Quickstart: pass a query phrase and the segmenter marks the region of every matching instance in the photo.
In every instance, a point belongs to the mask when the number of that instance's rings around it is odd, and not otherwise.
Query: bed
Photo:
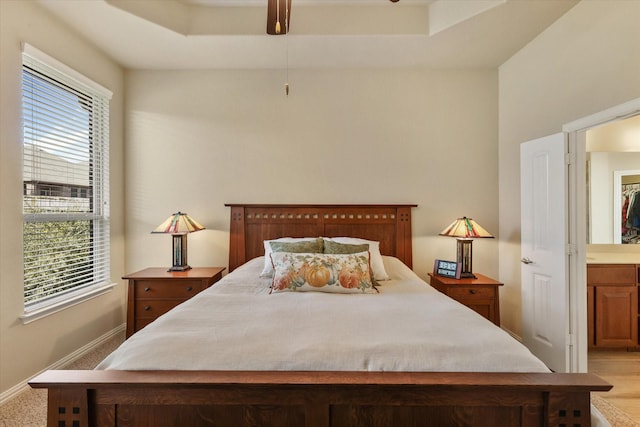
[[[231,212],[229,268],[232,273],[132,336],[94,371],[46,371],[29,382],[32,387],[48,389],[48,426],[309,426],[591,426],[590,392],[610,390],[611,386],[594,375],[551,373],[519,343],[485,319],[428,286],[412,272],[411,205],[232,205]],[[377,290],[347,295],[319,292],[272,292],[270,278],[255,279],[265,267],[265,241],[287,236],[336,238],[346,236],[379,242],[380,257],[392,280],[378,281]]]

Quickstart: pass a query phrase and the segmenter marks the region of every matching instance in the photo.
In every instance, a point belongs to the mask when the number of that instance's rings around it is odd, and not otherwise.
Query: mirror
[[[586,136],[587,140],[588,222],[588,244],[640,244],[640,217],[636,222],[633,202],[636,191],[640,191],[640,114],[632,117],[588,130]],[[638,199],[638,208],[640,211],[640,199]]]
[[[614,212],[614,228],[613,233],[614,239],[614,243],[623,244],[640,244],[640,169],[628,171],[614,171]]]

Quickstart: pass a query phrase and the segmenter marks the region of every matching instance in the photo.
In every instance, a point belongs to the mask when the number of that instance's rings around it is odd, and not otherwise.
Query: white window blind
[[[23,241],[25,313],[70,299],[104,285],[110,281],[109,202],[109,94],[105,94],[57,67],[45,62],[25,49],[23,56],[22,98],[23,104]]]

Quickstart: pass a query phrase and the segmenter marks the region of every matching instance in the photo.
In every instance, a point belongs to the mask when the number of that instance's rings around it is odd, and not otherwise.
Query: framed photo
[[[436,275],[456,279],[460,279],[461,271],[462,267],[461,263],[436,259],[434,263],[434,267],[433,274]]]

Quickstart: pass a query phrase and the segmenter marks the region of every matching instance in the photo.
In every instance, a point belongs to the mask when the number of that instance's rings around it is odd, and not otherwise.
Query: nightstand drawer
[[[476,278],[470,278],[456,279],[439,276],[429,272],[430,282],[431,286],[444,294],[477,312],[500,327],[499,287],[504,284],[481,274],[476,273]]]
[[[198,293],[202,288],[202,281],[198,280],[165,281],[165,282],[154,280],[137,280],[135,286],[135,294],[138,299],[157,298],[189,298]]]
[[[135,307],[135,318],[155,318],[167,312],[180,303],[186,301],[186,299],[181,301],[182,300],[169,299],[171,300],[139,300]]]
[[[127,338],[179,304],[191,298],[215,283],[222,278],[224,267],[197,267],[188,270],[179,272],[169,271],[165,268],[148,268],[122,277],[128,281],[127,314],[127,329],[126,334]]]
[[[460,298],[474,297],[475,298],[495,298],[495,287],[466,286],[454,286],[447,288],[447,294],[455,299]]]

